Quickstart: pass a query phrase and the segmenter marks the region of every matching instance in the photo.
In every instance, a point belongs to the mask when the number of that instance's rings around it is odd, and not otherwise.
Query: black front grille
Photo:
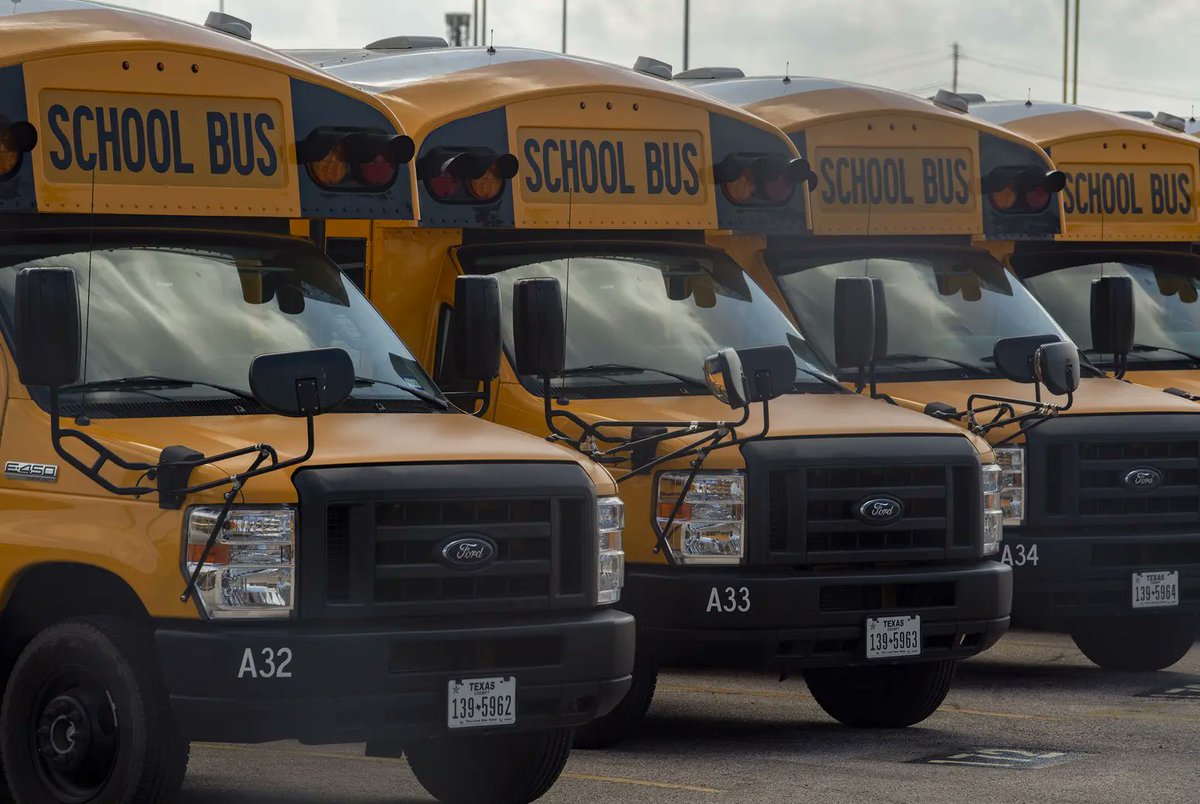
[[[765,533],[765,550],[755,557],[768,563],[824,564],[932,560],[971,553],[980,538],[981,520],[978,459],[965,439],[897,437],[878,440],[869,455],[861,439],[823,439],[781,441],[746,450],[751,468],[752,515]],[[874,523],[860,513],[865,503],[883,498],[899,502],[903,513],[892,522]],[[789,455],[788,444],[796,454]]]
[[[1193,417],[1114,417],[1048,423],[1030,433],[1030,474],[1027,482],[1031,517],[1056,524],[1102,525],[1106,524],[1147,525],[1191,524],[1200,521],[1200,440]],[[1125,482],[1130,473],[1149,470],[1159,481],[1151,487],[1141,487]],[[1038,500],[1039,490],[1044,490],[1044,499]],[[1082,430],[1088,423],[1090,432]]]
[[[496,488],[503,483],[467,483],[451,477],[434,492],[420,472],[442,474],[436,466],[374,468],[398,479],[392,484],[381,482],[377,491],[348,489],[346,494],[303,494],[308,483],[301,483],[300,595],[302,616],[376,616],[470,612],[495,613],[586,605],[592,587],[587,581],[595,572],[594,504],[586,486],[539,488],[537,471],[527,484],[520,484],[521,472],[532,468],[511,465],[512,492]],[[441,549],[457,538],[481,538],[495,547],[494,558],[483,567],[461,569],[444,560]],[[344,470],[305,470],[310,478]],[[406,489],[404,479],[412,479],[415,489]],[[558,469],[574,480],[572,469]],[[371,467],[358,470],[373,478]]]

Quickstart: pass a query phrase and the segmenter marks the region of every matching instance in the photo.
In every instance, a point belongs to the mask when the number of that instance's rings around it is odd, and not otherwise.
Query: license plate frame
[[[464,729],[514,725],[517,721],[517,680],[515,676],[498,676],[494,677],[450,679],[447,683],[447,729]]]
[[[922,624],[920,615],[896,615],[886,617],[866,618],[866,659],[871,660],[918,657],[922,654],[923,642]]]
[[[1132,572],[1131,595],[1131,604],[1133,609],[1146,609],[1176,607],[1180,606],[1180,594],[1179,571]]]

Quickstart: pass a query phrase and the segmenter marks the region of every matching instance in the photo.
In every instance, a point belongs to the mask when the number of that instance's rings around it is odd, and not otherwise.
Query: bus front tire
[[[480,736],[451,735],[408,745],[405,750],[410,769],[427,792],[444,804],[525,804],[541,797],[551,788],[562,772],[570,752],[573,735],[570,728],[536,732]]]
[[[17,802],[68,802],[84,800],[134,804],[171,801],[177,797],[186,771],[189,747],[174,724],[167,694],[156,665],[149,635],[129,621],[116,617],[89,617],[60,622],[39,633],[23,650],[8,681],[0,714],[0,750],[7,781]]]
[[[1147,672],[1165,669],[1182,659],[1189,651],[1197,639],[1198,617],[1185,615],[1168,615],[1164,616],[1126,617],[1088,620],[1077,623],[1071,628],[1070,634],[1077,647],[1093,663],[1107,670],[1138,672]]]
[[[620,742],[637,730],[649,709],[655,692],[657,680],[657,668],[647,661],[638,658],[635,662],[631,686],[628,692],[611,712],[577,729],[574,744],[575,749],[600,749],[612,746]]]
[[[934,713],[946,698],[952,682],[955,664],[954,659],[909,664],[807,669],[804,674],[811,694],[824,711],[832,717],[847,726],[870,728],[903,728],[921,722]]]

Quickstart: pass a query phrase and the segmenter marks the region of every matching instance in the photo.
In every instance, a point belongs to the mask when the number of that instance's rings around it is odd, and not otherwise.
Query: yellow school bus
[[[363,742],[374,756],[405,756],[420,781],[442,801],[509,804],[538,798],[557,779],[569,752],[572,728],[610,710],[629,689],[634,645],[633,618],[608,606],[619,598],[621,505],[607,469],[535,438],[454,412],[403,342],[319,248],[323,221],[385,213],[412,224],[411,140],[379,100],[248,41],[249,24],[215,14],[206,28],[89,3],[26,1],[0,20],[0,389],[5,400],[0,421],[0,622],[4,651],[0,746],[6,783],[19,802],[165,802],[179,793],[192,740]],[[499,309],[482,295],[473,312],[496,320]],[[307,221],[312,242],[289,234],[297,219]]]
[[[972,113],[1036,141],[1051,154],[1066,177],[1063,232],[1052,242],[1020,243],[1009,259],[1011,269],[1099,367],[1133,381],[1194,400],[1200,399],[1200,258],[1193,249],[1200,237],[1200,218],[1197,211],[1197,171],[1200,166],[1200,140],[1185,135],[1185,120],[1161,113],[1147,121],[1124,114],[1058,103],[981,102],[970,105]],[[1101,278],[1125,278],[1133,305],[1133,327],[1123,343],[1092,342],[1092,286]],[[1119,349],[1117,354],[1098,352],[1095,346]]]
[[[415,139],[419,226],[383,219],[342,225],[337,232],[366,240],[368,295],[442,381],[482,415],[603,460],[617,474],[626,511],[627,576],[621,608],[637,616],[639,635],[633,689],[614,713],[581,731],[576,743],[600,747],[633,731],[650,704],[659,667],[690,665],[803,670],[816,700],[835,718],[851,725],[906,726],[932,714],[948,691],[954,662],[992,646],[1007,626],[1011,570],[986,557],[998,547],[1000,514],[993,491],[1000,475],[987,445],[947,423],[848,393],[825,372],[811,346],[734,259],[761,246],[765,231],[806,231],[805,186],[812,173],[783,134],[760,120],[669,82],[670,66],[643,59],[634,71],[563,55],[511,48],[452,49],[398,37],[359,50],[299,53],[340,78],[377,92]],[[504,357],[497,383],[458,382],[452,360],[458,311],[454,284],[464,276],[495,277],[504,311]]]
[[[752,274],[776,293],[817,352],[842,367],[840,378],[989,438],[1003,469],[1005,528],[1000,560],[1014,567],[1014,622],[1069,631],[1084,654],[1101,666],[1128,669],[1161,669],[1183,657],[1193,643],[1200,612],[1200,496],[1188,473],[1200,469],[1197,411],[1186,400],[1114,380],[1085,360],[1068,383],[1036,365],[1048,348],[1060,353],[1068,334],[1005,267],[1004,259],[1060,234],[1060,194],[1069,206],[1079,191],[1054,168],[1037,144],[967,113],[966,100],[946,92],[931,101],[883,89],[823,79],[738,77],[722,71],[700,71],[683,76],[714,96],[743,106],[786,130],[821,178],[812,195],[813,236],[772,236],[750,266]],[[876,278],[883,309],[875,352],[859,362],[847,362],[832,313],[843,278]],[[1150,488],[1141,481],[1147,475],[1161,479]],[[1080,360],[1072,344],[1068,362]]]

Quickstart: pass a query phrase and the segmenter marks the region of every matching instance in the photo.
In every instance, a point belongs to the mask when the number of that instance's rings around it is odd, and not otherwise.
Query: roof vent
[[[678,80],[714,80],[740,78],[744,78],[745,74],[740,68],[732,67],[700,67],[682,71],[673,76]]]
[[[1153,120],[1154,116],[1152,112],[1144,110],[1124,110],[1119,113],[1129,116],[1146,120]]]
[[[435,36],[395,36],[373,41],[364,47],[368,50],[409,50],[443,48],[447,48],[448,44],[445,39]]]
[[[671,80],[672,76],[672,66],[668,63],[657,60],[650,57],[640,56],[635,62],[633,69],[638,72],[666,80]]]
[[[252,24],[248,21],[239,18],[219,11],[213,11],[208,14],[204,26],[246,40],[251,40]]]
[[[985,96],[979,93],[974,93],[962,92],[957,95],[969,104],[986,103],[987,101]]]
[[[1186,121],[1181,117],[1160,111],[1153,117],[1153,122],[1161,127],[1180,132],[1186,132]]]
[[[968,101],[962,96],[946,90],[939,90],[931,100],[937,105],[944,108],[964,113],[968,111]]]

